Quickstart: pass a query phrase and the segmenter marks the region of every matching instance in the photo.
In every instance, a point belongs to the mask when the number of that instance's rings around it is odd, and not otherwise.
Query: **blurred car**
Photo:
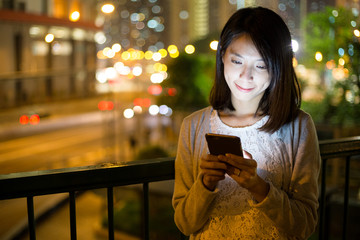
[[[19,118],[19,123],[22,125],[28,125],[26,124],[36,125],[40,123],[40,119],[46,118],[50,116],[50,113],[41,108],[37,108],[35,107],[21,115]]]

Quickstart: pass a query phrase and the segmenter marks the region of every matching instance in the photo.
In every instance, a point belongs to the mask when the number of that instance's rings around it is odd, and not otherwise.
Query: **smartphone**
[[[239,156],[243,156],[241,142],[239,137],[230,135],[217,134],[211,133],[207,133],[205,136],[207,141],[210,154],[215,155],[224,155],[228,153],[234,154]]]

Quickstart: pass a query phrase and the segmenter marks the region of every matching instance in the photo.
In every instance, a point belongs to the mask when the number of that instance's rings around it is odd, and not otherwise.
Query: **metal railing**
[[[342,238],[340,239],[346,240],[348,231],[348,220],[349,198],[350,169],[350,161],[355,160],[360,161],[360,137],[350,137],[352,138],[347,138],[328,140],[321,141],[319,142],[322,161],[320,181],[321,185],[320,191],[319,224],[319,239],[328,239],[328,232],[329,228],[327,225],[327,216],[326,207],[328,202],[327,199],[328,197],[326,180],[327,178],[327,166],[330,159],[334,159],[337,161],[343,161],[345,166],[344,171],[344,177],[345,183],[343,189],[344,189],[343,200],[343,208],[342,231]]]
[[[36,196],[60,193],[69,193],[70,226],[71,238],[73,240],[77,239],[76,222],[76,207],[75,203],[76,193],[80,191],[103,188],[107,189],[108,223],[108,235],[110,240],[114,240],[114,210],[113,193],[114,187],[136,184],[142,184],[143,188],[143,207],[144,211],[143,222],[143,239],[149,239],[149,183],[154,182],[174,179],[174,158],[129,162],[125,164],[105,164],[93,166],[20,173],[15,173],[4,175],[0,175],[0,200],[27,197],[28,221],[29,236],[31,240],[36,239],[35,233],[36,227],[34,213],[34,197]],[[347,233],[349,194],[350,162],[353,156],[360,156],[360,137],[353,137],[320,142],[320,149],[322,158],[321,189],[320,202],[319,235],[319,239],[325,239],[327,228],[325,219],[326,215],[326,199],[327,195],[326,176],[327,176],[326,167],[328,159],[335,158],[341,161],[345,158],[344,214],[343,217],[343,239],[346,239]]]

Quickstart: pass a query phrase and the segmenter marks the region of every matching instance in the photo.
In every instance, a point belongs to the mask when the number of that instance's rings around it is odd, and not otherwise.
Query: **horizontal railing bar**
[[[26,197],[30,195],[34,196],[74,191],[77,191],[118,186],[137,184],[145,182],[153,182],[174,179],[174,158],[167,158],[163,159],[159,159],[136,161],[120,164],[103,164],[92,166],[41,171],[17,173],[8,174],[4,175],[0,175],[0,200],[7,199]]]
[[[331,158],[344,157],[348,156],[357,155],[360,153],[360,136],[356,136],[358,137],[341,138],[337,139],[325,140],[319,141],[319,146],[322,158],[327,158],[327,159]]]

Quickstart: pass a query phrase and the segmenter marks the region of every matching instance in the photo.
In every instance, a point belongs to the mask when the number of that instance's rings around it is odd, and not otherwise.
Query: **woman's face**
[[[232,94],[232,101],[234,106],[239,105],[235,103],[238,101],[243,104],[245,102],[247,106],[258,109],[257,108],[262,97],[270,82],[269,72],[264,61],[256,48],[249,35],[243,33],[240,37],[233,39],[226,51],[223,57],[224,71],[224,76]]]

